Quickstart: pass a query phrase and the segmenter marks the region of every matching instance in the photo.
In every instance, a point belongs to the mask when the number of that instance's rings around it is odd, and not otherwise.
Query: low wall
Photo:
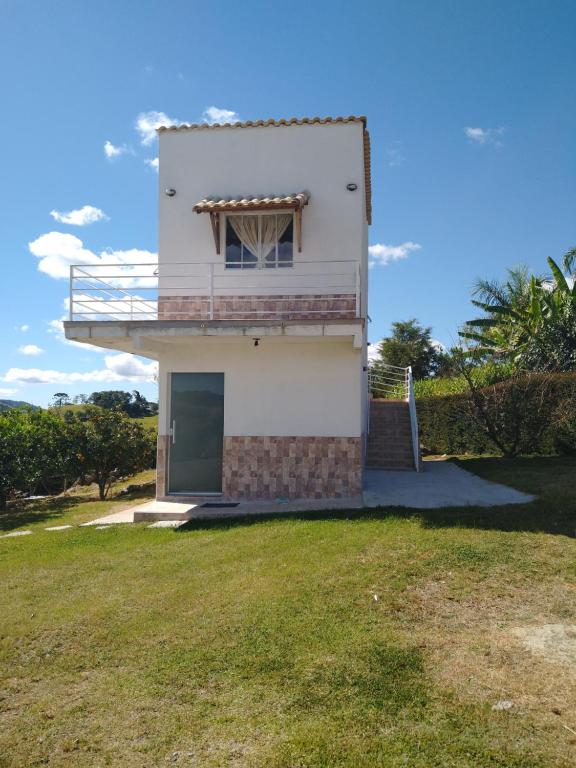
[[[158,296],[158,320],[200,320],[268,319],[280,318],[289,320],[310,319],[351,319],[356,317],[356,294],[303,294],[214,296],[213,300],[212,317],[210,319],[210,297],[197,295]]]

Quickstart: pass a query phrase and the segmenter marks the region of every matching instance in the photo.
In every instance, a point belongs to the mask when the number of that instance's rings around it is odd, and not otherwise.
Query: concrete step
[[[370,406],[370,429],[367,442],[366,461],[366,467],[394,470],[407,470],[414,469],[414,462],[410,416],[408,403],[404,401],[372,400]]]
[[[133,520],[135,523],[140,522],[175,521],[186,521],[192,516],[197,505],[193,504],[173,501],[156,501],[148,502],[133,509]]]

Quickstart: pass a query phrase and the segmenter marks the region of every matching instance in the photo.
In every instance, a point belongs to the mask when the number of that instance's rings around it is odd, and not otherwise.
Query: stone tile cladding
[[[168,456],[169,436],[167,435],[158,435],[157,440],[157,457],[156,480],[156,497],[159,499],[165,496],[167,491],[166,484],[166,476]]]
[[[235,436],[224,438],[223,473],[223,500],[293,498],[346,498],[360,495],[362,490],[362,439],[350,437],[254,437]],[[169,436],[159,434],[157,442],[156,498],[161,499],[167,496],[166,474],[168,457]]]
[[[356,317],[356,296],[352,294],[333,294],[296,295],[242,296],[214,296],[213,320],[256,319],[274,319],[279,318],[291,320],[306,319],[350,319]],[[205,296],[182,296],[158,297],[158,320],[210,320],[210,307],[209,298]]]
[[[346,498],[360,495],[362,491],[362,453],[360,437],[289,437],[229,436],[224,438],[223,489],[225,496],[232,498],[251,499],[300,498]]]

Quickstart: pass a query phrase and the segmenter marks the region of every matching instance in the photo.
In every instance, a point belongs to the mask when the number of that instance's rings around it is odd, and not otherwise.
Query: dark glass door
[[[224,413],[224,373],[219,373],[171,373],[169,477],[169,493],[220,493],[222,489],[222,468]]]

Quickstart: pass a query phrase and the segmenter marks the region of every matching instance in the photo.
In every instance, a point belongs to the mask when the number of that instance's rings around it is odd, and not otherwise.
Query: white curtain
[[[292,220],[292,214],[278,214],[274,215],[262,215],[262,222],[261,251],[261,264],[265,263],[266,259],[276,247],[276,243],[280,240]]]
[[[248,248],[254,256],[258,257],[259,253],[258,216],[229,216],[229,220],[231,225],[244,247]]]
[[[229,216],[230,224],[243,245],[247,248],[258,258],[259,266],[264,266],[267,258],[275,248],[277,243],[285,232],[292,220],[292,214],[271,214],[273,215]],[[261,232],[259,237],[259,222],[261,218]]]

